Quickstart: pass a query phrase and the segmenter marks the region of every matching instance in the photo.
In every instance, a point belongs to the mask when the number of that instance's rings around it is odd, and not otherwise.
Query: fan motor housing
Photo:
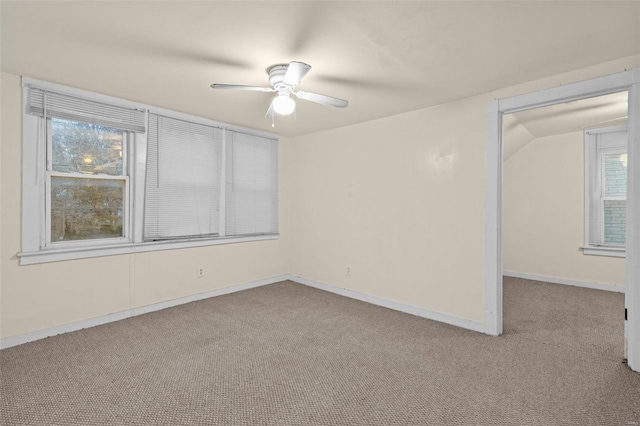
[[[278,64],[280,65],[275,65],[271,67],[267,70],[269,75],[269,81],[271,85],[275,87],[277,83],[282,83],[285,74],[288,68],[288,65]]]

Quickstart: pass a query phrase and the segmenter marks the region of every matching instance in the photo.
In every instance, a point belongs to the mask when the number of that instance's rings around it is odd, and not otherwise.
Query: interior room
[[[0,7],[0,423],[8,425],[245,425],[568,424],[603,425],[640,423],[640,38],[640,1],[469,2],[382,2],[2,1]],[[623,127],[628,145],[624,154],[617,145]],[[564,329],[560,313],[574,326]]]
[[[625,212],[628,111],[628,92],[621,92],[504,115],[503,255],[505,312],[505,334],[535,332],[540,341],[552,342],[586,354],[597,351],[615,358],[624,353],[624,319],[620,314],[624,309],[625,262],[620,252],[624,246],[626,219]]]
[[[603,175],[615,176],[608,185],[620,185],[610,195],[626,194],[627,114],[627,92],[620,92],[504,116],[504,228],[503,232],[504,246],[503,266],[505,275],[549,282],[556,280],[613,291],[623,291],[625,282],[624,271],[624,258],[615,250],[624,244],[625,226],[624,199],[606,201],[606,220],[597,221],[598,206],[584,205],[597,186],[595,177]],[[623,143],[618,147],[611,147],[606,170],[597,171],[601,161],[585,161],[585,143],[590,144],[589,134],[617,138]],[[585,237],[585,215],[594,210],[592,228],[594,242]],[[598,254],[589,246],[598,247],[606,252]],[[594,176],[586,179],[585,170]],[[596,241],[601,232],[604,238]]]

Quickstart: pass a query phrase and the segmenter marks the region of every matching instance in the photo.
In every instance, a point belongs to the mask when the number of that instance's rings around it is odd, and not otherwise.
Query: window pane
[[[605,189],[604,187],[605,196],[610,196],[614,197],[621,196],[626,197],[627,170],[622,157],[620,154],[604,155],[604,171]]]
[[[622,200],[604,200],[604,243],[607,244],[624,245],[626,237],[626,201]]]
[[[64,120],[53,118],[52,123],[52,170],[59,172],[76,172],[90,174],[100,174],[123,175],[123,162],[122,158],[123,146],[123,131],[118,129],[80,122]]]
[[[51,176],[51,242],[123,237],[123,215],[125,180],[119,180],[73,178]]]

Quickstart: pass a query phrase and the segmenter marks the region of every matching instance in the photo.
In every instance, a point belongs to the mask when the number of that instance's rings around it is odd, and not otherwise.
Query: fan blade
[[[274,88],[254,86],[242,85],[219,84],[218,84],[212,84],[210,87],[214,89],[222,89],[243,90],[252,91],[269,92],[273,92],[277,91]]]
[[[311,92],[298,91],[294,94],[300,99],[306,100],[325,105],[341,108],[348,106],[348,101],[341,99],[328,96]]]
[[[311,66],[305,63],[292,61],[289,65],[283,79],[283,83],[287,85],[293,86],[297,86],[300,82],[303,77],[308,73],[311,68]]]

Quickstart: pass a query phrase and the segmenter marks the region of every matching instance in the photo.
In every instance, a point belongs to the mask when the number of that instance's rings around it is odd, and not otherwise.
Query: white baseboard
[[[551,277],[531,274],[509,271],[503,271],[504,276],[552,283],[600,290],[623,293],[626,291],[624,287],[607,284],[593,283],[586,282],[562,278]]]
[[[363,293],[318,282],[298,276],[284,274],[278,276],[241,284],[153,304],[66,324],[32,332],[0,339],[0,349],[3,349],[61,334],[75,331],[125,319],[131,317],[172,307],[196,301],[249,289],[282,281],[289,280],[312,287],[354,299],[413,315],[467,329],[488,334],[484,323],[439,312]]]
[[[365,302],[402,312],[432,320],[483,333],[490,334],[486,329],[484,323],[439,312],[399,302],[394,301],[371,295],[343,288],[336,287],[328,284],[318,282],[298,276],[292,275],[288,278],[292,281],[322,290]]]
[[[92,327],[163,309],[188,303],[195,301],[223,295],[283,281],[290,279],[289,275],[281,275],[274,277],[268,278],[196,294],[140,307],[133,308],[128,310],[79,321],[32,332],[4,338],[0,339],[0,349],[4,349],[48,337]]]

